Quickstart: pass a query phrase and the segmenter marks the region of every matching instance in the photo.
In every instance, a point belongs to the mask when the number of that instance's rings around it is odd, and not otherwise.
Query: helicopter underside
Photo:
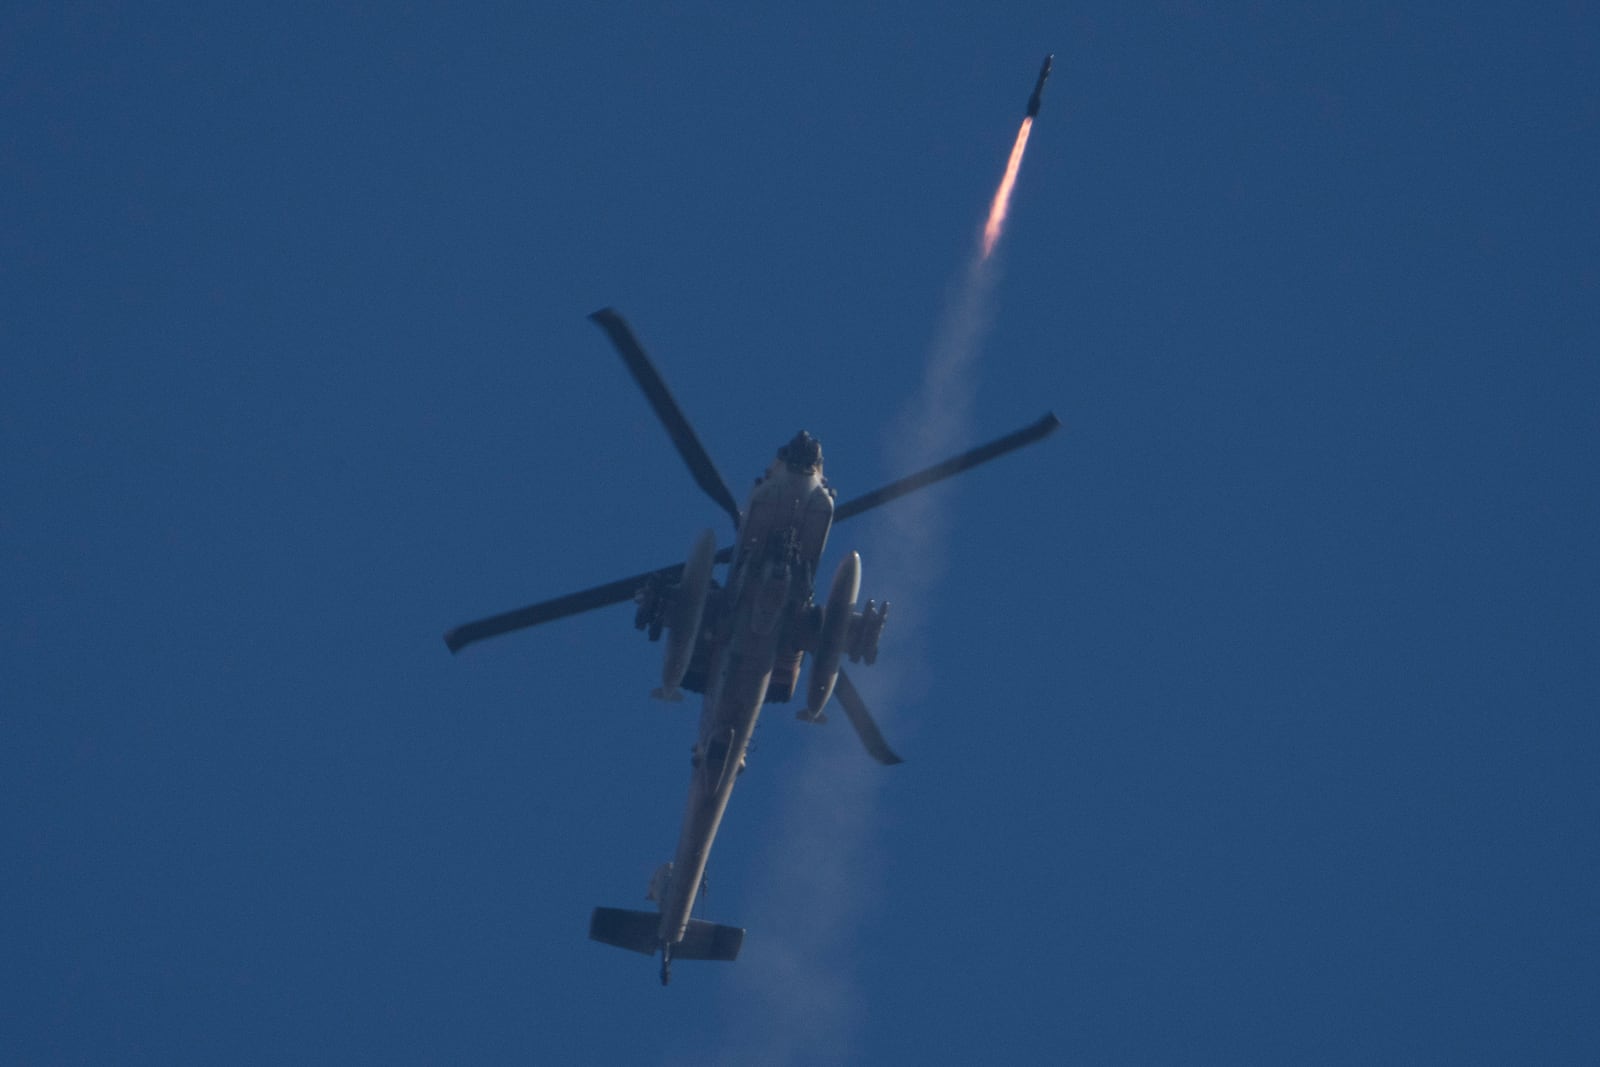
[[[1060,425],[1053,415],[836,506],[833,491],[822,477],[822,447],[804,430],[782,448],[753,491],[743,513],[655,367],[622,317],[608,307],[590,316],[610,339],[702,491],[734,522],[737,542],[717,550],[710,530],[697,540],[687,560],[462,624],[444,633],[444,642],[452,654],[477,641],[628,601],[636,602],[635,625],[654,641],[671,632],[658,697],[679,700],[679,688],[705,694],[683,826],[669,876],[651,890],[658,914],[597,907],[591,919],[591,939],[662,958],[662,981],[667,982],[672,958],[732,961],[738,954],[744,931],[691,918],[690,912],[704,881],[705,864],[763,705],[792,700],[806,655],[817,658],[800,720],[819,724],[830,698],[841,708],[869,756],[886,766],[902,762],[885,741],[839,659],[872,664],[887,614],[887,603],[854,609],[861,562],[853,553],[841,563],[825,607],[812,603],[813,584],[831,526],[1042,439]],[[709,577],[713,564],[730,564],[724,588]]]

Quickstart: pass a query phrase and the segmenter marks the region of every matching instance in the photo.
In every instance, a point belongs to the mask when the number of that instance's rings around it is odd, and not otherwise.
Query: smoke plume
[[[750,898],[760,906],[750,913],[733,1028],[718,1055],[727,1063],[849,1062],[865,996],[854,970],[862,925],[883,901],[880,849],[887,832],[881,823],[880,795],[895,774],[916,774],[914,751],[906,768],[885,769],[863,755],[839,713],[825,727],[834,737],[807,737],[799,766],[781,786],[785,797]],[[881,660],[871,668],[856,668],[851,675],[893,745],[906,736],[898,711],[917,702],[916,679],[926,675],[928,658],[920,635],[931,592],[945,569],[946,489],[939,487],[898,500],[833,542],[861,547],[864,594],[894,602]],[[892,427],[885,448],[886,466],[893,477],[930,465],[971,444],[970,412],[976,387],[975,365],[989,324],[997,271],[994,258],[1032,121],[1024,119],[981,235],[947,302],[926,359],[920,387]],[[781,707],[767,710],[778,721]]]

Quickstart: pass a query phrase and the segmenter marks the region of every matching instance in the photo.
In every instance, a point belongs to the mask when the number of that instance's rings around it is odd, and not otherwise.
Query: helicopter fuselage
[[[717,610],[708,613],[700,639],[708,645],[710,656],[686,806],[675,856],[657,899],[661,909],[658,937],[664,947],[682,941],[703,880],[710,851],[744,760],[782,648],[796,644],[794,629],[805,616],[812,599],[814,578],[832,521],[834,496],[823,480],[820,466],[793,467],[780,458],[756,485],[740,523],[739,539]]]
[[[589,316],[604,331],[660,421],[699,488],[733,521],[739,535],[734,545],[718,550],[714,530],[698,536],[684,561],[462,624],[443,635],[452,654],[478,641],[632,600],[636,606],[634,625],[655,641],[670,632],[656,696],[677,702],[687,690],[705,695],[676,857],[658,869],[648,892],[657,912],[596,906],[590,917],[590,939],[646,955],[661,954],[663,984],[674,958],[733,962],[743,942],[744,929],[692,917],[693,906],[704,884],[707,860],[764,704],[793,698],[802,662],[808,655],[813,664],[799,720],[822,724],[830,700],[841,709],[869,756],[885,766],[902,762],[882,736],[865,702],[840,664],[842,659],[873,664],[890,605],[869,600],[856,611],[861,565],[858,554],[847,553],[833,576],[824,608],[812,603],[817,569],[831,526],[1041,439],[1060,424],[1050,413],[1035,423],[838,505],[823,477],[821,445],[803,430],[787,443],[752,491],[743,512],[626,320],[606,307]],[[730,564],[724,586],[710,577],[716,564]]]

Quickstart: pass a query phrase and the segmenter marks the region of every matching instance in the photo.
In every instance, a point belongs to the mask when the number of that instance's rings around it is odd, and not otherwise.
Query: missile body
[[[1027,117],[1032,118],[1037,116],[1041,103],[1041,96],[1045,83],[1051,72],[1053,61],[1053,54],[1045,56],[1039,75],[1028,102],[1026,113]]]

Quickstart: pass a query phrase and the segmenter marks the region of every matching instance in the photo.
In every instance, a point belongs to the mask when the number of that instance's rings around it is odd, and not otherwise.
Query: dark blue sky
[[[0,1061],[24,1063],[1086,1062],[1593,1062],[1600,1057],[1600,613],[1596,610],[1600,432],[1600,16],[1593,5],[1004,5],[730,7],[689,3],[534,14],[524,5],[242,12],[229,7],[15,4],[0,19],[0,918]],[[1062,433],[927,497],[912,542],[888,511],[836,529],[829,551],[862,550],[865,594],[897,603],[878,667],[857,673],[906,765],[872,766],[841,724],[811,729],[770,708],[713,860],[707,916],[750,928],[737,965],[683,964],[664,992],[647,960],[585,941],[592,905],[636,906],[677,834],[696,708],[649,702],[659,660],[621,607],[448,655],[439,635],[457,622],[679,559],[702,526],[722,527],[587,313],[614,304],[630,318],[737,492],[801,425],[820,436],[842,498],[904,473],[896,457],[1043,52],[1058,58],[1020,179],[951,451],[1057,411]]]

